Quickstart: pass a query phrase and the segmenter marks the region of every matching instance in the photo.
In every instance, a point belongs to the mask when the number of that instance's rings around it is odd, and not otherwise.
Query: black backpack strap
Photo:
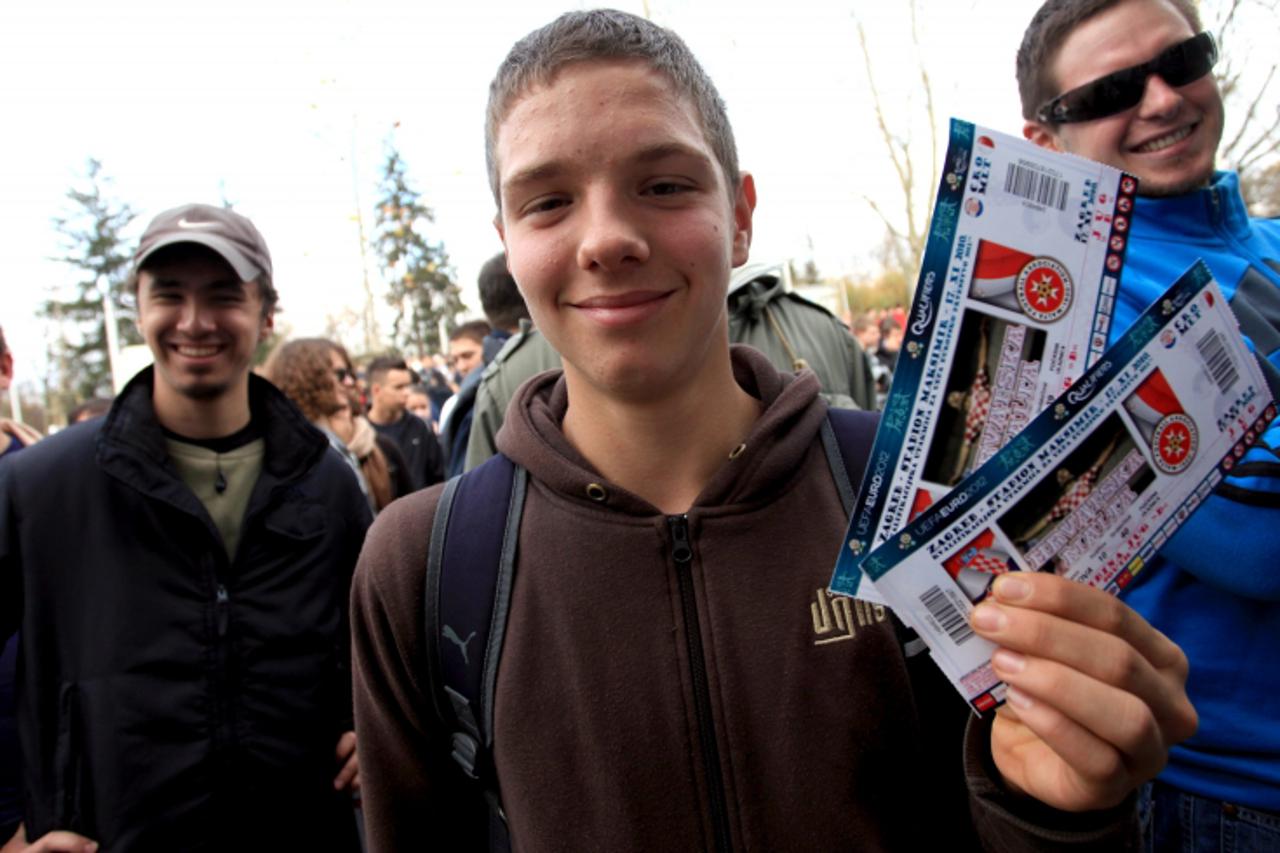
[[[853,513],[855,499],[864,474],[866,461],[871,449],[879,419],[879,413],[860,410],[828,408],[826,420],[821,427],[821,436],[825,453],[839,492],[846,514]]]
[[[829,408],[826,422],[822,425],[822,440],[829,464],[847,514],[852,513],[858,489],[865,471],[865,464],[872,446],[879,419],[878,413],[865,411]],[[927,650],[927,646],[914,631],[903,624],[895,614],[891,614],[894,629],[905,657],[910,660]]]
[[[429,684],[438,715],[451,732],[452,757],[467,775],[480,783],[490,804],[493,849],[509,849],[492,754],[494,693],[513,580],[520,521],[527,484],[527,472],[500,453],[477,468],[447,482],[436,511],[428,557],[425,610]]]

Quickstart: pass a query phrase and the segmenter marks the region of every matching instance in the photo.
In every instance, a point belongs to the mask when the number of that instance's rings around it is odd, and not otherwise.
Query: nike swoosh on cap
[[[197,222],[189,221],[185,217],[180,219],[177,224],[179,228],[189,229],[214,228],[218,227],[218,223],[214,222]]]

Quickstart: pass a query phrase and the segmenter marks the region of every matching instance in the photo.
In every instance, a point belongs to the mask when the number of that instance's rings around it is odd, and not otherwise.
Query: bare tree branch
[[[863,56],[868,85],[872,96],[873,106],[880,134],[890,157],[891,162],[899,178],[899,182],[905,186],[908,182],[903,166],[899,158],[899,150],[885,120],[881,97],[876,85],[866,38],[865,30],[861,21],[857,20],[856,24],[860,48]]]
[[[925,97],[926,113],[930,134],[930,150],[928,160],[930,164],[930,180],[928,186],[929,193],[925,206],[926,211],[931,210],[939,181],[938,158],[938,127],[932,94],[931,81],[921,53],[917,21],[917,7],[916,0],[911,0],[910,5],[911,35],[919,67],[921,82]],[[923,251],[923,236],[915,226],[915,216],[911,217],[913,234],[911,247],[914,256],[918,259]]]
[[[1233,155],[1234,151],[1242,142],[1256,115],[1258,107],[1268,89],[1277,69],[1274,65],[1269,69],[1266,79],[1249,105],[1246,111],[1245,116],[1236,134],[1229,144],[1223,150],[1224,156],[1229,159],[1235,159]],[[1241,159],[1248,155],[1250,149],[1246,149],[1245,153],[1241,155]],[[1227,94],[1223,93],[1224,100]],[[1253,145],[1257,146],[1257,140]]]
[[[887,230],[897,239],[905,239],[901,231],[884,212],[878,203],[868,195],[863,194],[863,198],[871,209],[878,215],[883,222]]]

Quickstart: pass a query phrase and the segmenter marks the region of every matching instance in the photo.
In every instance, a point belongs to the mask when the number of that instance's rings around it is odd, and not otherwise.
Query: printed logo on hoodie
[[[817,589],[815,595],[816,601],[810,604],[810,609],[816,645],[820,645],[852,639],[856,636],[857,627],[884,622],[888,615],[883,605],[873,604],[841,595],[834,595],[827,590]]]

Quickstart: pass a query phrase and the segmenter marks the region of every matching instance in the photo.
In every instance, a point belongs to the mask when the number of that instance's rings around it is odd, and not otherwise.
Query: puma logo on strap
[[[463,657],[464,663],[469,665],[468,648],[469,643],[473,640],[476,635],[475,631],[471,632],[464,642],[450,626],[445,625],[442,632],[445,637],[458,646]]]

